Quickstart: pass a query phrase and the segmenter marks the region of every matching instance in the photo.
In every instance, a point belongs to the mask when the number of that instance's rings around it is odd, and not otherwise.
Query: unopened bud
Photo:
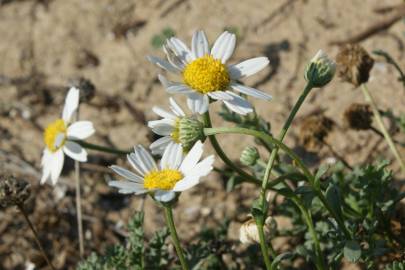
[[[255,165],[260,156],[256,147],[247,146],[242,152],[240,158],[240,160],[242,164],[247,166],[251,166]]]
[[[314,56],[310,62],[306,67],[305,74],[305,79],[315,87],[322,87],[329,83],[333,79],[336,69],[336,63],[331,59],[320,49],[317,54]]]
[[[179,139],[184,151],[186,152],[190,150],[195,143],[199,140],[203,141],[205,140],[204,131],[203,133],[204,125],[202,122],[197,119],[193,117],[184,117],[180,119],[179,124]]]

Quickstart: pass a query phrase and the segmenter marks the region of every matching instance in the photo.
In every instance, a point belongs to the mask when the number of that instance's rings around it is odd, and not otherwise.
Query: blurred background
[[[33,222],[40,232],[40,237],[58,269],[73,269],[79,260],[74,200],[73,162],[68,159],[57,187],[39,186],[41,156],[44,145],[42,137],[44,126],[60,116],[67,87],[81,78],[89,81],[96,88],[94,98],[80,108],[80,119],[93,121],[97,133],[88,140],[94,143],[126,149],[138,144],[149,145],[155,138],[144,123],[158,118],[151,110],[155,104],[168,109],[168,95],[157,79],[157,74],[163,72],[145,60],[147,55],[164,56],[161,46],[166,38],[175,35],[190,45],[193,31],[205,30],[211,45],[224,29],[237,34],[237,47],[231,63],[258,56],[268,56],[271,65],[260,73],[245,80],[246,84],[272,94],[274,98],[271,102],[251,99],[260,115],[271,123],[272,129],[276,134],[305,84],[303,74],[305,65],[318,50],[322,49],[334,58],[341,44],[348,42],[360,42],[368,52],[383,48],[404,68],[405,16],[402,0],[283,0],[273,1],[251,0],[247,1],[143,0],[0,0],[0,173],[13,173],[28,180],[34,189],[29,204]],[[380,137],[369,131],[356,132],[346,129],[343,122],[343,112],[352,102],[364,102],[362,93],[350,84],[344,83],[335,78],[327,87],[313,91],[302,108],[285,142],[297,151],[309,165],[316,166],[325,161],[332,163],[340,157],[353,166],[391,155]],[[123,240],[125,236],[123,228],[132,214],[144,206],[145,212],[145,231],[147,236],[164,225],[163,214],[148,197],[143,204],[140,197],[120,195],[106,184],[112,177],[107,166],[114,164],[126,165],[125,158],[90,151],[89,162],[82,165],[82,187],[86,254],[103,251],[105,247]],[[199,186],[183,194],[175,210],[175,218],[182,241],[189,242],[202,227],[217,226],[225,219],[229,219],[228,240],[234,242],[235,249],[240,248],[238,230],[242,222],[246,220],[252,200],[257,196],[258,188],[244,183],[228,194],[225,189],[225,180],[213,173]],[[46,266],[35,246],[30,232],[15,208],[0,212],[0,269],[25,269],[30,261],[41,268]],[[371,74],[369,87],[382,110],[391,109],[397,114],[405,113],[405,92],[398,80],[396,71],[381,58],[375,57],[376,62]],[[333,120],[336,127],[326,139],[327,144],[309,152],[300,140],[299,127],[303,118],[312,114],[323,114]],[[219,141],[233,159],[238,160],[241,150],[253,141],[244,137],[221,136]],[[281,240],[274,244],[277,250],[289,250],[289,242]],[[224,124],[214,112],[221,108],[216,103],[213,107],[214,126]],[[178,95],[177,100],[184,105],[184,97]],[[223,166],[218,157],[215,166]],[[398,166],[394,164],[391,168],[398,172]],[[206,142],[208,153],[213,151]]]

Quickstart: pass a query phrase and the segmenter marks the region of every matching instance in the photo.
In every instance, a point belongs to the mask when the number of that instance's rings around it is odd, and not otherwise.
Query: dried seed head
[[[255,147],[247,146],[242,152],[240,158],[240,160],[242,164],[247,166],[251,166],[255,165],[258,159],[260,158],[257,148]]]
[[[93,83],[89,80],[82,77],[77,77],[79,78],[73,79],[69,82],[71,86],[80,89],[80,102],[89,102],[95,95],[96,88],[95,87]]]
[[[27,200],[30,195],[30,185],[24,180],[15,178],[11,176],[5,176],[0,178],[0,206],[4,208],[15,205],[21,205]]]
[[[356,87],[368,81],[371,68],[373,67],[374,61],[367,52],[364,48],[357,44],[348,44],[342,47],[336,58],[338,74],[339,77],[348,82],[353,84]]]
[[[305,118],[302,123],[300,129],[300,141],[308,151],[317,151],[322,147],[322,143],[329,133],[333,128],[334,124],[333,120],[323,115],[312,115]]]
[[[250,244],[259,243],[260,241],[256,223],[254,219],[252,218],[251,218],[241,225],[239,232],[239,240],[244,244]],[[267,217],[265,221],[264,228],[265,237],[268,238],[270,237],[270,228],[272,220],[272,218],[271,217]]]
[[[373,114],[369,105],[365,104],[353,103],[345,110],[344,115],[344,122],[347,127],[357,130],[366,130],[370,128],[373,120]]]

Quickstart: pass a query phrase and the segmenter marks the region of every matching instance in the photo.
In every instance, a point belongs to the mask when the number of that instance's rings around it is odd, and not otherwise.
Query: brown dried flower
[[[250,219],[243,223],[240,228],[239,233],[239,238],[242,244],[250,244],[259,243],[260,241],[256,223],[254,219],[250,217]],[[266,238],[270,238],[270,229],[272,221],[272,217],[267,217],[265,221],[264,228],[264,233]]]
[[[0,177],[0,206],[4,208],[15,205],[20,205],[24,203],[28,199],[30,195],[30,186],[27,181],[10,176]]]
[[[321,147],[324,140],[332,129],[334,125],[334,121],[327,117],[323,115],[310,115],[304,119],[301,125],[300,130],[300,141],[308,151],[318,151]]]
[[[365,104],[355,103],[353,103],[345,110],[344,115],[344,121],[346,126],[353,129],[358,130],[366,130],[370,128],[373,120],[373,114],[371,109],[369,105]]]
[[[364,48],[357,44],[347,44],[342,47],[336,58],[338,76],[342,78],[343,80],[353,84],[356,87],[368,81],[371,68],[373,67],[374,61],[367,52]]]

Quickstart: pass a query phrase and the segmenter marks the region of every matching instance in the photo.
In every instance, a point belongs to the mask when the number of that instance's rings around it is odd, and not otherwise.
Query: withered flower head
[[[304,119],[301,125],[300,130],[300,141],[308,151],[317,151],[322,147],[322,143],[334,126],[334,122],[329,118],[323,115],[310,115]]]
[[[30,186],[27,181],[10,176],[4,176],[0,178],[0,206],[4,208],[15,205],[21,205],[27,200],[30,195]]]
[[[239,238],[242,244],[251,244],[258,243],[260,242],[259,235],[255,221],[253,218],[251,218],[241,225],[239,232]],[[266,239],[270,238],[270,230],[272,221],[272,217],[267,217],[265,221],[264,228],[264,232]]]
[[[342,47],[336,58],[338,75],[341,78],[357,87],[364,83],[368,81],[371,68],[373,67],[374,61],[367,52],[364,48],[357,44],[347,44]]]
[[[353,103],[345,110],[344,115],[344,122],[347,127],[357,130],[366,130],[370,128],[373,120],[373,114],[369,105],[365,104],[355,103]]]

